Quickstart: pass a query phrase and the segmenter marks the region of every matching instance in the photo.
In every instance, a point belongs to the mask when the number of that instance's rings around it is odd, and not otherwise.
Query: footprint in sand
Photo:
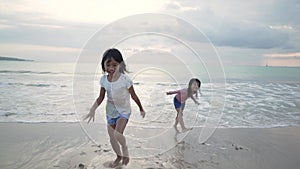
[[[109,168],[122,169],[122,167],[121,163],[120,163],[116,165],[113,164],[113,161],[108,161],[104,163],[103,162],[103,166],[106,168]]]
[[[79,169],[86,169],[84,165],[85,164],[80,163],[78,166]]]
[[[193,129],[194,128],[188,128],[182,131],[184,133]]]
[[[184,129],[180,132],[177,128],[176,132],[177,134],[182,133],[184,133],[193,129],[194,128],[188,128]]]
[[[86,155],[86,153],[82,151],[80,154],[82,157],[82,155]]]

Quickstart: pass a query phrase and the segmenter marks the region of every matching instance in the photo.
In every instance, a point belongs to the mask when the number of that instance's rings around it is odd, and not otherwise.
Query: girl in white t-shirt
[[[132,80],[124,73],[127,72],[126,67],[122,55],[119,50],[113,48],[107,50],[103,55],[101,64],[103,72],[108,73],[101,77],[100,82],[101,87],[99,96],[94,103],[89,112],[85,118],[89,123],[92,119],[94,122],[95,111],[102,102],[107,92],[106,116],[107,120],[107,127],[110,140],[112,147],[117,156],[115,160],[111,165],[111,167],[115,167],[119,165],[122,160],[122,165],[127,165],[129,162],[129,155],[125,137],[123,134],[131,113],[130,100],[130,96],[135,101],[139,108],[141,116],[144,117],[145,113],[140,101],[134,90]]]

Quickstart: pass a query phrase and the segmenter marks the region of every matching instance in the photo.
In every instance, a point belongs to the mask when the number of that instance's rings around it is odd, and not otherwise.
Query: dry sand
[[[138,145],[132,145],[130,139],[128,144],[130,153],[132,157],[128,166],[118,168],[132,168],[136,169],[143,168],[151,169],[158,168],[189,168],[212,169],[298,169],[300,165],[300,127],[281,127],[277,128],[264,129],[254,128],[241,129],[237,128],[231,129],[217,129],[213,136],[204,144],[198,144],[198,138],[201,128],[195,128],[188,133],[175,135],[175,132],[168,132],[167,136],[172,138],[165,140],[160,139],[161,142],[155,141],[150,143],[157,145],[163,143],[161,146],[172,144],[177,145],[172,148],[154,155],[152,154],[147,157],[139,156],[134,152],[138,150],[141,152],[145,151],[145,144]],[[115,157],[109,142],[105,125],[97,129],[97,134],[101,139],[101,143],[96,143],[87,136],[79,123],[0,123],[0,169],[7,169],[67,169],[80,168],[79,165],[83,164],[86,169],[98,168],[108,168],[109,164]],[[135,130],[128,127],[125,135],[129,136]],[[95,130],[94,126],[100,124],[90,124],[90,128]],[[139,129],[139,134],[143,135],[143,129]],[[175,141],[179,141],[178,145]]]

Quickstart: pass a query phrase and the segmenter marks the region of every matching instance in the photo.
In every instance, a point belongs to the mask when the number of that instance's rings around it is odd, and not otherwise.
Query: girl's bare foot
[[[129,162],[129,157],[128,148],[129,147],[126,146],[122,147],[123,157],[122,161],[122,165],[127,165]]]
[[[127,165],[129,162],[129,157],[123,157],[122,165]]]
[[[186,132],[190,130],[192,130],[192,128],[185,128],[181,130],[183,131],[181,132]]]
[[[120,165],[120,161],[122,160],[122,156],[117,155],[117,157],[114,162],[111,163],[110,167],[113,168],[118,167],[116,166]]]

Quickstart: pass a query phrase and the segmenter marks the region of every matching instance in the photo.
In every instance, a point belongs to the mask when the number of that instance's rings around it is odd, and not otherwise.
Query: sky
[[[63,62],[75,62],[88,40],[106,25],[128,16],[145,13],[156,13],[165,14],[180,18],[190,23],[202,32],[210,41],[214,46],[220,58],[224,65],[259,65],[263,66],[267,64],[270,66],[300,66],[300,15],[298,14],[300,10],[300,0],[254,0],[249,1],[235,0],[229,0],[225,1],[215,0],[207,1],[201,0],[197,1],[193,0],[130,0],[126,1],[118,0],[92,0],[88,1],[70,0],[45,0],[41,1],[27,0],[0,0],[0,56],[6,56],[37,60],[38,61]],[[177,34],[185,34],[187,40],[194,44],[201,46],[201,42],[197,36],[189,35],[182,29],[177,29]]]

